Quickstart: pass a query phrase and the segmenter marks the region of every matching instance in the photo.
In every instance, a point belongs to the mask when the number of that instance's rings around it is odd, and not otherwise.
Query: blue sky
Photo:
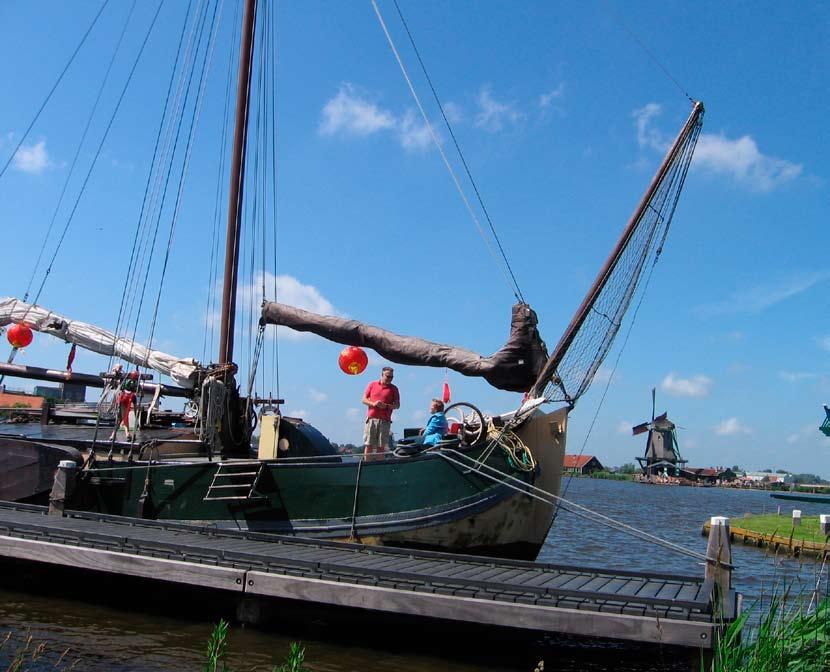
[[[830,56],[830,9],[825,3],[721,2],[452,3],[402,0],[401,6],[525,296],[540,316],[540,331],[550,347],[555,344],[660,163],[662,149],[689,114],[684,90],[707,105],[704,129],[666,247],[586,444],[586,436],[624,339],[619,338],[593,386],[571,414],[568,452],[594,454],[610,465],[631,461],[645,446],[629,430],[650,414],[650,388],[657,387],[657,406],[678,423],[681,449],[692,465],[739,465],[748,469],[781,468],[830,476],[830,441],[817,432],[830,391],[828,182],[826,64]],[[513,295],[479,234],[430,139],[369,1],[341,3],[279,2],[276,23],[277,267],[280,300],[490,354],[506,337]],[[167,0],[48,277],[40,304],[68,316],[114,329],[127,263],[186,3]],[[93,101],[131,3],[113,0],[0,181],[0,219],[3,223],[2,296],[22,296],[41,248],[49,258],[58,237],[43,241]],[[223,106],[235,2],[223,6],[159,310],[154,345],[173,354],[202,358],[214,314],[207,304]],[[4,165],[101,3],[82,0],[73,3],[7,2],[0,4],[0,78],[5,93],[0,111],[0,158]],[[336,442],[359,442],[364,412],[358,401],[383,362],[375,355],[363,376],[347,377],[336,366],[340,347],[319,338],[279,334],[279,390],[286,413],[303,415]],[[61,231],[157,4],[139,2],[54,226]],[[443,370],[396,367],[403,400],[394,429],[419,425],[444,379]],[[378,4],[431,120],[441,120],[392,3]],[[519,398],[450,372],[453,396],[493,413],[515,409]],[[63,368],[69,346],[38,336],[17,361]],[[270,342],[261,392],[277,391]],[[75,370],[101,371],[106,360],[79,353]],[[156,254],[149,287],[158,285],[163,248]],[[435,126],[460,176],[445,127]],[[248,350],[248,332],[239,333],[237,354]],[[145,316],[138,339],[147,339],[150,319]]]

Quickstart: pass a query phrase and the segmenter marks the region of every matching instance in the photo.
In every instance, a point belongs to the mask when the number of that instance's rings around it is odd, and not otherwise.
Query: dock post
[[[704,578],[714,580],[714,587],[712,597],[715,614],[723,614],[728,612],[726,603],[731,587],[731,571],[732,558],[730,538],[729,517],[713,516],[710,520],[710,530],[707,547]],[[701,649],[700,656],[697,669],[711,669],[716,642],[712,641],[712,648],[707,650]]]
[[[725,610],[723,602],[731,588],[731,567],[732,559],[730,539],[729,517],[713,516],[710,521],[710,531],[707,548],[707,560],[705,568],[705,579],[713,579],[715,583],[718,602],[722,614]]]
[[[820,514],[820,527],[822,535],[826,537],[830,534],[830,515],[826,514]]]
[[[71,495],[75,485],[77,466],[75,462],[71,460],[61,460],[56,471],[53,486],[49,498],[49,515],[63,516],[65,503],[66,499]]]
[[[793,510],[792,515],[792,522],[793,526],[799,526],[801,523],[801,514],[802,514],[801,510]]]

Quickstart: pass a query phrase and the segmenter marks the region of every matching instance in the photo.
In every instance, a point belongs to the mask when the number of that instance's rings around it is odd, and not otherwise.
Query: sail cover
[[[0,303],[0,327],[17,322],[24,322],[31,328],[42,333],[46,333],[100,354],[115,356],[136,365],[148,367],[168,376],[179,386],[189,388],[194,386],[196,374],[200,367],[198,362],[193,358],[183,359],[156,350],[152,350],[129,339],[120,337],[103,329],[83,322],[71,320],[39,306],[26,303],[14,298],[1,298]]]
[[[526,392],[536,379],[547,359],[547,350],[537,331],[537,315],[525,302],[513,305],[510,335],[505,345],[495,353],[488,357],[465,349],[437,343],[415,337],[399,335],[383,329],[354,320],[321,315],[276,302],[264,302],[261,323],[285,326],[295,330],[313,333],[340,344],[370,348],[388,360],[400,364],[450,368],[466,376],[481,377],[493,386],[501,390]]]
[[[662,250],[702,125],[704,110],[703,103],[696,102],[689,117],[675,140],[618,242],[530,391],[532,397],[544,397],[550,401],[563,401],[573,404],[586,391],[610,348],[650,259],[655,263]]]

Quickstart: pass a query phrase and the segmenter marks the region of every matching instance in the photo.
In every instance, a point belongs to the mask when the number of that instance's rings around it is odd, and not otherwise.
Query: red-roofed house
[[[565,454],[563,464],[563,471],[567,473],[582,474],[580,475],[590,474],[594,472],[604,470],[603,466],[595,456],[587,455],[571,455]]]

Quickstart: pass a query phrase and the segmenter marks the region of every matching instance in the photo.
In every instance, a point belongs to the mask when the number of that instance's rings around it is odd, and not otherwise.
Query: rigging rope
[[[105,87],[126,33],[127,27],[135,9],[137,0],[133,0],[111,58],[105,72],[81,137],[72,160],[60,194],[33,268],[23,296],[23,302],[28,301],[29,293],[45,250],[65,195],[74,172],[78,159],[103,93]]]
[[[109,3],[109,0],[105,0],[95,17],[60,74],[25,131],[6,162],[0,170],[0,178],[4,175],[9,166],[42,112],[49,101],[93,29],[104,10]]]
[[[446,126],[466,173],[475,193],[480,206],[486,219],[511,278],[519,299],[524,303],[525,300],[495,228],[460,146],[431,79],[405,19],[400,8],[398,1],[394,0],[395,7],[408,36],[411,44]]]
[[[499,262],[490,242],[486,235],[482,226],[463,190],[462,186],[445,153],[438,137],[416,92],[403,62],[388,30],[376,1],[370,0],[385,36],[402,72],[404,78],[436,147],[450,175],[452,180],[489,252],[504,276],[506,282],[517,300],[523,301],[520,290]]]
[[[120,333],[125,307],[128,302],[128,297],[131,293],[130,288],[133,282],[133,269],[143,248],[143,240],[141,234],[144,228],[142,224],[145,213],[148,209],[149,203],[153,200],[150,196],[153,179],[158,159],[160,162],[159,150],[164,132],[164,124],[169,107],[171,94],[175,80],[175,74],[180,60],[187,22],[193,2],[190,0],[185,14],[173,67],[171,72],[164,104],[155,142],[153,153],[145,187],[130,254],[130,258],[126,270],[115,331],[116,335]],[[162,148],[162,155],[166,150],[166,143],[167,137],[165,137],[165,144]],[[110,357],[108,367],[112,367],[113,357]],[[127,316],[125,321],[129,322],[131,311]]]
[[[473,468],[480,476],[549,505],[557,503],[564,509],[577,516],[679,553],[703,561],[712,561],[708,556],[661,538],[566,499],[546,491],[489,465],[482,463],[455,450],[445,448],[432,453],[464,469]],[[476,466],[485,468],[489,473],[476,468]],[[727,565],[718,561],[721,566]]]
[[[63,230],[55,250],[52,256],[36,295],[32,303],[36,304],[43,290],[47,280],[73,219],[82,196],[88,183],[117,114],[136,69],[156,22],[164,2],[161,0],[145,35],[140,48],[107,126],[98,146],[96,152]]]

